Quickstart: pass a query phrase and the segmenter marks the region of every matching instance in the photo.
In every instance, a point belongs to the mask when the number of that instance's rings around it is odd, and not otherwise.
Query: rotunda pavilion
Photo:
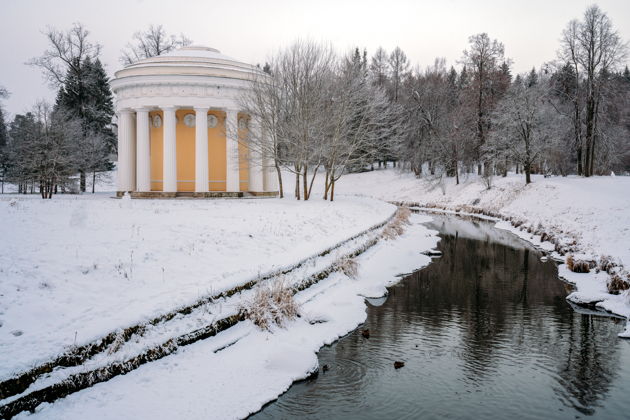
[[[198,197],[264,195],[276,195],[277,182],[270,164],[262,156],[259,148],[247,147],[250,130],[260,138],[259,125],[240,109],[241,98],[253,77],[264,76],[258,68],[223,55],[216,49],[198,46],[188,46],[163,55],[142,60],[127,66],[115,73],[111,86],[116,96],[115,106],[118,118],[118,166],[117,194],[121,196],[128,191],[132,197],[170,197],[189,196]]]

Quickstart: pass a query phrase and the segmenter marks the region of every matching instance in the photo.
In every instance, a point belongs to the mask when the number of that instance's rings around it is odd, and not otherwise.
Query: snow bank
[[[428,220],[426,216],[413,215],[405,235],[393,241],[381,241],[357,258],[359,270],[355,280],[337,273],[296,295],[302,314],[300,318],[270,332],[261,331],[249,322],[244,322],[214,337],[180,349],[177,353],[142,367],[128,374],[71,395],[52,404],[42,404],[33,416],[23,412],[18,418],[76,419],[91,418],[148,418],[159,419],[182,418],[194,419],[211,418],[241,418],[256,411],[288,389],[295,380],[303,379],[318,368],[317,351],[324,345],[331,343],[360,325],[366,319],[366,305],[364,296],[380,296],[386,291],[385,287],[399,281],[397,274],[421,268],[431,261],[420,252],[434,247],[438,241],[436,233],[419,224]]]
[[[57,197],[52,200],[42,200],[34,196],[0,198],[0,336],[0,380],[52,357],[74,344],[83,344],[99,338],[108,332],[134,324],[195,301],[204,296],[232,288],[265,273],[294,264],[387,219],[395,210],[394,206],[371,199],[341,198],[334,203],[317,200],[304,203],[289,199],[221,200],[115,200],[104,194]]]
[[[630,268],[630,177],[548,177],[533,175],[531,184],[526,185],[522,175],[511,174],[506,177],[493,177],[492,189],[487,189],[478,177],[473,175],[462,176],[460,185],[456,185],[453,178],[435,179],[417,178],[411,174],[389,169],[348,175],[341,178],[336,187],[340,193],[363,195],[391,201],[402,201],[436,205],[448,208],[470,207],[524,222],[523,226],[553,234],[563,244],[573,249],[577,257],[595,261],[605,254],[620,266]],[[607,275],[594,273],[584,274],[570,273],[561,265],[560,274],[578,287],[578,291],[567,298],[577,303],[589,303],[626,317],[630,316],[630,295],[628,291],[615,295],[608,294],[606,287]],[[555,246],[548,242],[541,241],[541,237],[523,230],[514,228],[509,222],[499,221],[497,227],[508,230],[548,252],[552,252]],[[630,337],[630,322],[626,332]]]

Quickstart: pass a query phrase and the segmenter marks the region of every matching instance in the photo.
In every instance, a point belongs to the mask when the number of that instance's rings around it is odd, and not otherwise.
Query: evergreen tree
[[[526,84],[527,87],[532,87],[538,84],[538,75],[534,66],[527,77]]]
[[[86,172],[92,172],[93,185],[96,178],[96,173],[110,170],[113,166],[109,159],[109,153],[116,153],[116,137],[112,129],[112,120],[114,112],[112,95],[107,76],[99,59],[92,61],[88,56],[82,64],[74,66],[80,71],[69,71],[64,82],[57,95],[55,106],[55,111],[61,111],[66,115],[80,119],[82,130],[82,138],[75,140],[86,146],[78,149],[83,156],[78,156],[80,177],[80,188],[83,193],[86,189]]]
[[[8,157],[7,153],[8,135],[7,128],[4,119],[4,115],[2,107],[0,105],[0,186],[0,192],[4,194],[4,187],[5,177],[8,167]]]

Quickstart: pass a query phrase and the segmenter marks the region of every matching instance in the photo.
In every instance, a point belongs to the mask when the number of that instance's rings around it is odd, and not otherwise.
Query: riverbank
[[[521,237],[549,251],[562,247],[562,259],[571,254],[575,259],[589,261],[598,266],[603,259],[609,259],[618,266],[613,271],[630,282],[627,268],[630,264],[630,177],[548,177],[534,175],[532,184],[525,185],[524,176],[511,174],[507,177],[493,177],[491,189],[476,175],[462,175],[458,186],[453,178],[426,177],[418,179],[411,173],[388,169],[348,175],[341,178],[336,187],[340,194],[355,194],[396,202],[403,202],[461,212],[469,212],[495,215],[510,222],[500,222],[497,226],[512,231]],[[577,303],[594,305],[630,319],[630,295],[627,290],[614,294],[609,293],[608,284],[612,276],[593,267],[590,273],[575,273],[568,270],[566,264],[560,264],[559,275],[578,287],[568,298]],[[630,337],[630,323],[621,336]],[[554,243],[548,241],[550,236]]]
[[[317,353],[322,346],[329,344],[353,330],[366,319],[365,297],[379,297],[386,293],[386,287],[400,280],[397,275],[421,268],[429,263],[431,259],[420,252],[436,247],[439,237],[423,225],[430,217],[419,215],[412,215],[403,235],[391,240],[379,231],[374,233],[379,239],[377,243],[355,258],[357,273],[349,275],[337,271],[294,296],[300,308],[300,317],[270,331],[261,330],[248,320],[215,336],[180,349],[176,353],[100,384],[68,396],[51,404],[41,404],[33,415],[22,413],[16,418],[79,419],[89,413],[92,418],[242,418],[256,411],[288,389],[294,381],[305,378],[318,369]]]

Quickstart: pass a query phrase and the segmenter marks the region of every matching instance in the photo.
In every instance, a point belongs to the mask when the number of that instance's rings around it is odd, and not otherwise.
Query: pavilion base
[[[164,192],[160,191],[140,192],[133,191],[128,193],[132,199],[163,199],[186,198],[208,199],[213,198],[234,198],[257,197],[274,197],[278,196],[278,192],[222,192],[218,191],[204,192]],[[117,190],[116,197],[121,198],[125,192]]]

